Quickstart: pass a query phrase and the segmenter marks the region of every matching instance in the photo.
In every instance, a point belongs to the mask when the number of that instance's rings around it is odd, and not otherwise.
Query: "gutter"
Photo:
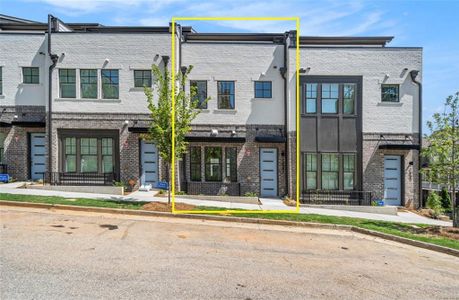
[[[289,149],[288,126],[288,80],[287,76],[288,66],[288,55],[289,31],[284,34],[284,66],[279,69],[281,75],[284,81],[284,127],[286,140],[285,141],[285,160],[284,164],[285,172],[285,180],[286,194],[289,195],[289,167],[288,169],[289,163]]]
[[[418,152],[418,163],[419,167],[418,174],[419,202],[419,206],[418,208],[422,207],[422,175],[420,171],[421,167],[421,161],[422,139],[422,84],[421,82],[416,80],[417,75],[419,74],[419,70],[411,70],[410,73],[411,80],[417,85],[418,85],[419,97],[418,95],[419,100],[418,117],[419,125],[418,123],[419,129],[419,144],[420,148]]]
[[[56,65],[59,57],[55,54],[52,54],[51,49],[51,36],[53,27],[52,24],[56,18],[49,14],[48,17],[48,55],[52,62],[53,63],[49,66],[48,79],[48,107],[47,122],[48,128],[47,132],[48,136],[48,172],[52,171],[52,140],[52,72]]]

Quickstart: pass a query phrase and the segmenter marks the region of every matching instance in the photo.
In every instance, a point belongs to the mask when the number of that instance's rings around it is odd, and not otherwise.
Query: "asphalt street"
[[[301,299],[319,298],[334,299],[436,299],[440,298],[459,299],[459,259],[452,256],[350,232],[319,229],[232,223],[166,218],[119,216],[103,214],[6,207],[0,207],[0,299]]]

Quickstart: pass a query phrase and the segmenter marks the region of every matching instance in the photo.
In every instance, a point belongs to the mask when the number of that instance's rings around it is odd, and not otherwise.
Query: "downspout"
[[[52,63],[49,67],[48,78],[48,107],[47,122],[48,128],[47,132],[48,136],[48,172],[52,172],[52,159],[53,155],[52,148],[53,148],[52,143],[52,73],[57,63],[59,57],[55,54],[52,54],[51,49],[51,36],[53,28],[52,22],[56,19],[51,15],[49,13],[48,18],[48,55]]]
[[[422,175],[420,171],[421,167],[421,161],[422,139],[422,84],[421,82],[416,80],[417,75],[419,74],[419,70],[413,70],[411,71],[410,72],[411,79],[417,86],[418,84],[419,97],[418,118],[419,122],[418,127],[419,125],[419,142],[420,148],[418,152],[418,162],[419,168],[418,172],[418,176],[419,202],[419,207],[422,207]]]
[[[180,24],[176,24],[180,27],[178,27],[179,31],[179,55],[178,54],[179,62],[179,67],[181,71],[182,69],[182,42],[183,32],[182,27]],[[182,171],[183,181],[186,185],[186,156],[185,152],[182,156],[182,164],[183,168]],[[187,185],[183,187],[182,186],[181,182],[180,184],[180,188],[187,191]],[[182,86],[183,91],[185,91],[185,86]]]
[[[289,34],[287,31],[284,35],[284,66],[279,69],[281,75],[284,81],[284,127],[286,140],[285,143],[285,160],[284,164],[285,172],[285,180],[286,194],[289,195],[289,167],[288,169],[289,163],[289,148],[288,125],[288,81],[287,74],[288,66],[287,68],[288,60],[287,56],[288,54],[288,46],[289,40],[288,36]]]

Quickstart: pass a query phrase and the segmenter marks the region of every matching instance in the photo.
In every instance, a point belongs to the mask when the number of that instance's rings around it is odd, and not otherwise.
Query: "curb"
[[[188,219],[194,219],[214,221],[255,224],[288,226],[309,228],[328,229],[342,230],[349,231],[381,238],[421,248],[446,254],[459,257],[459,250],[445,247],[420,241],[414,240],[389,234],[348,225],[329,224],[306,222],[301,222],[282,220],[275,220],[269,219],[226,216],[191,214],[174,214],[166,212],[160,212],[141,210],[136,210],[109,208],[78,206],[55,204],[48,204],[10,201],[0,200],[0,205],[7,206],[37,208],[48,209],[67,210],[87,212],[105,213],[126,215],[141,216],[162,217]]]

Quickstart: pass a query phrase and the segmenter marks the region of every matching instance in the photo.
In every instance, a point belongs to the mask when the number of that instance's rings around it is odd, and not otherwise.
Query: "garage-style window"
[[[393,84],[384,84],[382,85],[381,86],[381,98],[382,102],[399,102],[399,85]]]
[[[235,82],[233,81],[219,81],[218,84],[218,109],[235,109]]]
[[[190,177],[191,181],[201,181],[201,147],[190,147]]]
[[[344,183],[343,186],[344,190],[353,190],[354,188],[355,168],[355,154],[344,154],[343,157],[343,179]]]
[[[338,113],[338,98],[339,94],[338,92],[339,84],[333,84],[325,83],[323,84],[322,85],[322,102],[321,107],[322,113],[327,114],[334,114]]]
[[[81,69],[80,72],[80,82],[81,94],[81,98],[96,99],[98,95],[98,79],[97,70],[95,69]]]
[[[255,98],[272,98],[272,82],[270,81],[255,81],[254,85],[255,91]]]
[[[237,148],[235,147],[228,147],[230,148],[225,148],[225,152],[226,170],[226,178],[231,182],[237,182]]]
[[[207,101],[206,103],[207,95],[207,81],[203,80],[193,80],[191,81],[190,82],[190,89],[193,95],[194,95],[193,100],[198,102],[198,107],[202,109],[207,109]]]
[[[134,86],[137,87],[151,87],[152,83],[152,71],[150,70],[134,70]]]
[[[322,170],[322,189],[327,190],[337,190],[339,186],[339,163],[338,154],[322,154],[321,158],[323,163],[321,164]]]
[[[306,189],[310,190],[311,189],[317,189],[317,154],[313,153],[306,153],[305,156],[306,185]]]
[[[76,98],[76,70],[74,69],[59,69],[59,83],[60,97],[63,98]]]
[[[102,83],[102,98],[105,99],[119,99],[119,71],[114,69],[105,69],[101,71]]]
[[[222,148],[218,147],[205,147],[205,181],[222,181]]]
[[[23,83],[30,84],[39,84],[39,68],[37,67],[24,67],[22,68],[23,78]]]

